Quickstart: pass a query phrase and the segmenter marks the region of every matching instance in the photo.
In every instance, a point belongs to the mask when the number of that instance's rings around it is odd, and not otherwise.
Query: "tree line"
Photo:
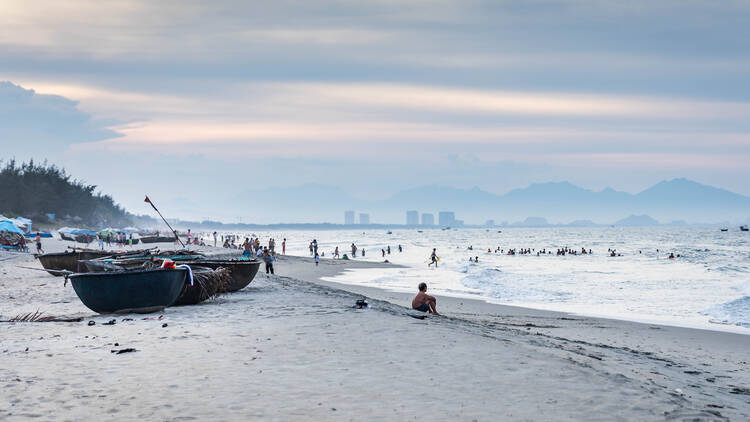
[[[129,226],[133,217],[115,202],[111,196],[95,192],[97,186],[87,184],[68,175],[64,169],[48,163],[37,164],[32,160],[18,164],[15,159],[11,159],[4,165],[0,162],[0,212],[8,217],[23,216],[32,219],[36,222],[48,222],[47,214],[56,214],[55,220],[80,226],[84,225],[96,228],[101,224],[112,226]]]

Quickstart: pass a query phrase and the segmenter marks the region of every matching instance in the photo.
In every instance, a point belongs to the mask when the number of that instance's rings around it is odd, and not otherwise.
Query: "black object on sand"
[[[137,351],[136,349],[132,348],[127,348],[118,350],[115,349],[111,350],[111,353],[118,354],[128,353]]]
[[[356,301],[355,308],[360,309],[365,309],[369,307],[369,306],[365,299],[364,298]]]

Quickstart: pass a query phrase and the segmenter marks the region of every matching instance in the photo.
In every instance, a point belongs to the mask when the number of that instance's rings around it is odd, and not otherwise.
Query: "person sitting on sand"
[[[430,314],[439,315],[436,309],[436,298],[432,296],[426,294],[427,288],[427,284],[423,282],[418,285],[419,291],[415,297],[412,302],[412,308],[421,312],[429,312]]]

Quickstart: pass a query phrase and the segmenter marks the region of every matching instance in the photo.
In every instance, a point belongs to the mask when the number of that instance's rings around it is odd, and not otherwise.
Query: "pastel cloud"
[[[742,1],[717,5],[707,0],[640,3],[571,1],[532,3],[451,0],[402,2],[393,1],[283,0],[272,2],[217,1],[153,2],[27,1],[7,0],[0,15],[0,77],[42,94],[59,95],[81,130],[52,138],[82,159],[100,154],[143,155],[154,152],[183,157],[208,157],[216,162],[260,156],[267,160],[337,160],[333,167],[355,162],[377,180],[384,157],[405,167],[425,159],[440,163],[455,154],[472,153],[489,162],[515,161],[514,173],[528,172],[524,182],[543,173],[540,169],[568,165],[561,173],[573,176],[618,169],[626,188],[633,169],[656,178],[720,174],[725,183],[750,176],[743,160],[750,161],[750,59],[744,42],[750,6]]]

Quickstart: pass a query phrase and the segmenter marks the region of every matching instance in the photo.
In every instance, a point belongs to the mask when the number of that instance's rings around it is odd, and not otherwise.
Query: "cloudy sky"
[[[750,3],[744,1],[523,1],[423,0],[225,1],[46,1],[4,0],[0,16],[0,82],[0,126],[2,157],[48,159],[101,188],[134,212],[143,212],[143,193],[170,203],[189,197],[199,204],[228,198],[248,190],[314,183],[339,186],[361,198],[381,198],[402,189],[431,184],[480,188],[497,194],[535,182],[568,181],[596,191],[608,186],[633,193],[664,179],[683,177],[750,195]],[[213,217],[209,204],[180,210],[185,218]]]

